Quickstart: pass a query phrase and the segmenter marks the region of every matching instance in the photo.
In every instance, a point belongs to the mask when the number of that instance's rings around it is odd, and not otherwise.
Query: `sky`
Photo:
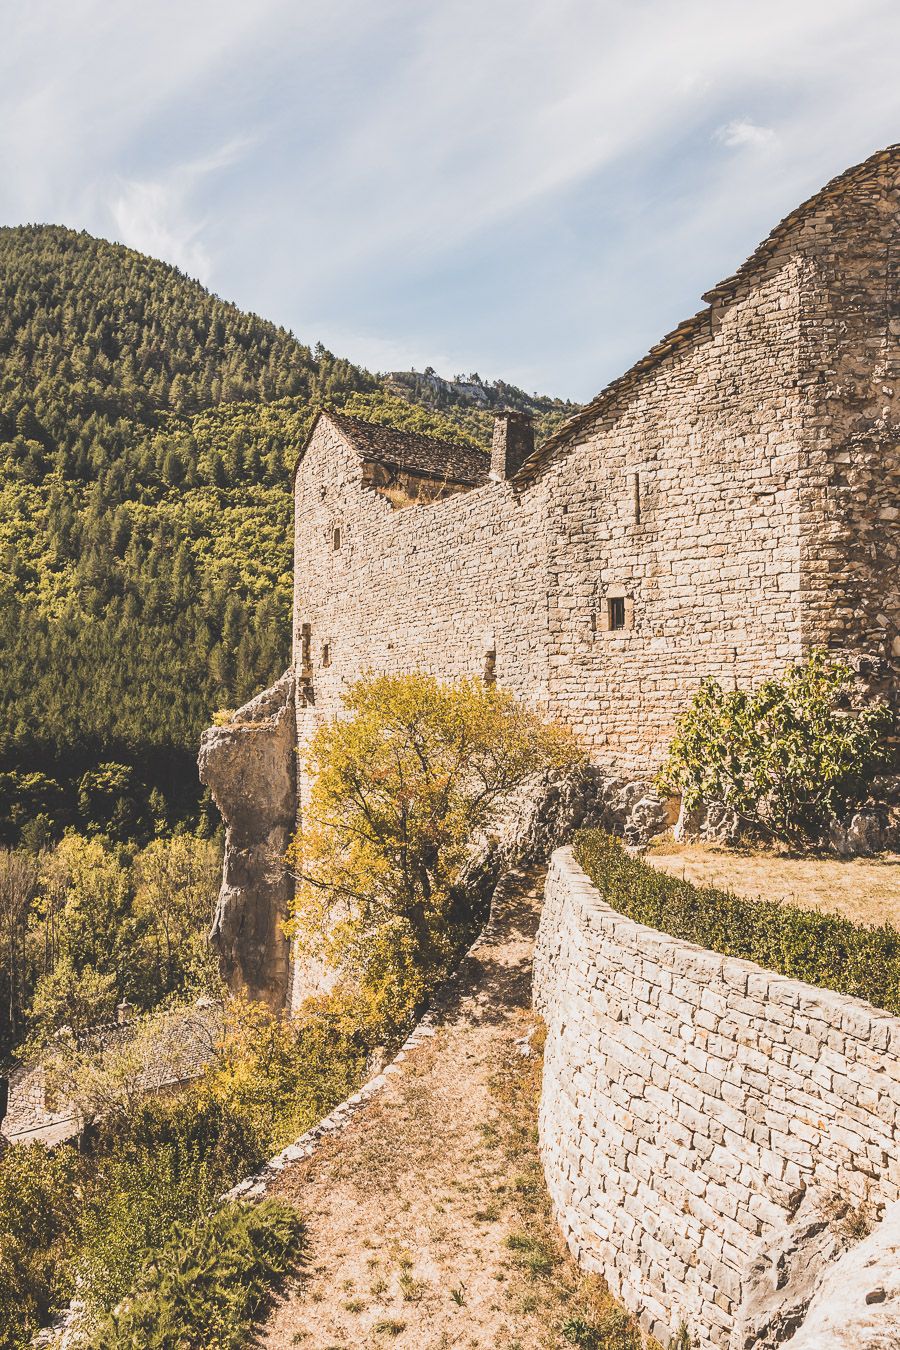
[[[434,367],[443,375],[478,374],[584,402],[701,304],[700,294],[736,268],[783,215],[845,168],[900,137],[900,2],[894,0],[328,0],[0,0],[0,223],[58,222],[129,245],[180,266],[218,294],[374,370]]]

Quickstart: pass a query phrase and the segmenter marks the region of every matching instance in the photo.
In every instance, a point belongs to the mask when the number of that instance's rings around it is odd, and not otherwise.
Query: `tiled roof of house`
[[[900,163],[900,144],[894,144],[876,153],[863,162],[844,171],[785,217],[735,272],[703,295],[709,306],[683,322],[622,375],[615,379],[544,442],[522,465],[514,477],[527,479],[560,447],[596,420],[602,413],[610,411],[620,396],[627,393],[640,382],[644,375],[679,349],[692,343],[699,334],[710,332],[711,304],[731,299],[738,287],[762,267],[804,218],[851,185],[855,187],[876,181],[884,167],[891,162]]]
[[[371,423],[328,410],[324,415],[329,419],[364,460],[386,464],[394,468],[417,475],[468,486],[476,486],[487,482],[491,455],[470,445],[438,439],[416,432],[404,431],[391,426]]]

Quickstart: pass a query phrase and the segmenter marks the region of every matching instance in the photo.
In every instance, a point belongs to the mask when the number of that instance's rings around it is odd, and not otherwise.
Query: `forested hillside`
[[[435,406],[426,381],[388,391],[379,378],[217,298],[177,270],[128,249],[57,226],[0,229],[0,842],[36,844],[71,825],[128,840],[203,821],[204,812],[194,762],[199,734],[217,708],[237,705],[279,673],[290,659],[290,468],[316,407],[331,404],[363,416],[487,443],[492,414],[464,397]],[[531,405],[545,435],[573,407],[501,386],[518,406]]]

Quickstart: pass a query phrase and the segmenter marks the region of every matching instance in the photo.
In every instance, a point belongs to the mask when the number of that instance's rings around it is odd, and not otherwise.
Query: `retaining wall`
[[[683,1320],[703,1347],[741,1344],[744,1310],[754,1258],[780,1243],[803,1198],[840,1196],[875,1205],[900,1198],[900,1021],[861,1002],[779,976],[746,961],[730,959],[639,925],[608,907],[567,847],[553,853],[535,956],[535,1002],[548,1027],[540,1119],[541,1146],[547,1182],[561,1228],[582,1267],[603,1273],[612,1288],[664,1345]]]

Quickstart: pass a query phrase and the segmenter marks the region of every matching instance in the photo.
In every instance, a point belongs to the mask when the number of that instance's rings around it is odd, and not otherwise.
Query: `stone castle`
[[[606,783],[608,775],[646,776],[662,758],[676,718],[703,677],[747,685],[822,647],[847,656],[880,694],[900,698],[900,145],[846,172],[785,219],[735,274],[705,294],[706,304],[539,447],[526,418],[510,413],[496,419],[491,453],[322,411],[296,466],[293,667],[272,687],[204,736],[199,764],[229,827],[215,938],[230,982],[280,1008],[315,986],[316,972],[293,970],[280,922],[292,895],[281,861],[305,802],[305,748],[319,723],[340,713],[346,684],[368,671],[478,677],[501,685],[574,729]],[[770,1350],[795,1331],[798,1350],[898,1344],[896,1254],[900,1240],[900,1021],[867,1005],[655,933],[610,910],[566,849],[556,851],[548,875],[534,968],[534,1000],[547,1026],[540,1114],[540,1149],[553,1210],[571,1249],[664,1344],[684,1325],[703,1350]],[[833,1199],[885,1217],[866,1240],[845,1253],[822,1215]]]
[[[292,832],[303,795],[303,748],[321,720],[337,714],[345,685],[366,671],[426,670],[442,677],[479,676],[498,683],[571,727],[596,762],[634,774],[650,771],[661,758],[677,715],[705,675],[731,688],[779,671],[817,646],[852,654],[883,691],[900,690],[900,385],[900,146],[892,146],[839,176],[781,222],[736,273],[706,292],[704,305],[537,448],[527,418],[510,413],[496,419],[491,453],[321,411],[298,458],[295,474],[294,666],[279,683],[206,736],[200,764],[229,824],[229,846],[218,921],[219,948],[250,989],[278,1002],[288,987],[288,952],[276,920],[290,896],[289,881],[271,868]]]

